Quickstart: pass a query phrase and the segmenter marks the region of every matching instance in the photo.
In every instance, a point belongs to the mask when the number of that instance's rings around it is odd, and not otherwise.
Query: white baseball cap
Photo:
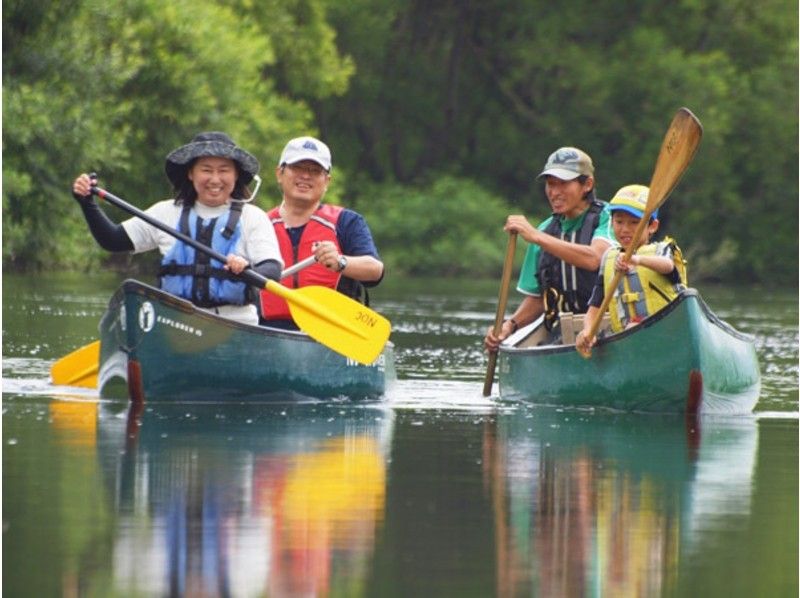
[[[330,150],[326,144],[316,138],[305,136],[291,139],[284,148],[279,161],[279,166],[286,164],[294,164],[306,160],[310,160],[316,162],[327,171],[331,171],[332,163]]]

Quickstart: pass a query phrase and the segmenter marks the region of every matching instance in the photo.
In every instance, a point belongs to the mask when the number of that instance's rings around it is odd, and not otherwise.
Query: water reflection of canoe
[[[394,376],[393,344],[389,343],[374,364],[365,366],[348,359],[319,344],[302,332],[286,331],[237,323],[199,309],[190,303],[134,280],[126,280],[112,297],[100,325],[101,348],[98,387],[103,398],[127,397],[149,401],[204,400],[264,401],[276,398],[283,400],[288,396],[322,398],[345,396],[351,398],[367,398],[381,396]]]
[[[553,334],[546,332],[539,322],[520,330],[500,348],[498,374],[501,397],[537,403],[570,406],[593,406],[639,411],[706,413],[750,413],[757,402],[760,390],[760,373],[753,340],[721,320],[709,309],[695,289],[687,289],[671,304],[637,326],[599,341],[590,359],[584,359],[575,351],[574,344],[553,343]],[[564,338],[570,339],[570,332],[564,329]]]
[[[683,567],[696,568],[700,556],[714,550],[709,517],[721,521],[750,516],[758,443],[758,424],[754,418],[699,418],[668,414],[658,416],[624,413],[591,413],[538,408],[509,413],[498,418],[496,440],[491,462],[499,471],[493,489],[495,494],[497,542],[505,557],[499,564],[498,579],[513,586],[513,595],[579,596],[584,595],[674,595]]]
[[[157,404],[136,412],[132,403],[126,419],[113,412],[116,403],[101,403],[98,421],[98,451],[107,485],[116,507],[112,583],[118,595],[309,596],[335,594],[336,585],[346,580],[349,590],[360,595],[367,578],[362,563],[370,561],[384,510],[387,456],[393,427],[392,412],[370,405],[313,404],[291,405]]]

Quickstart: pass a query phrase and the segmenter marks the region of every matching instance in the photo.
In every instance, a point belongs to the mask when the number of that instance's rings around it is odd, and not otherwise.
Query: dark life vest
[[[571,265],[543,250],[540,255],[537,271],[537,277],[543,296],[548,296],[552,289],[557,292],[560,298],[560,310],[576,313],[585,313],[588,308],[588,303],[599,270],[588,270]],[[594,232],[599,225],[600,215],[607,203],[597,200],[592,200],[580,228],[567,234],[562,231],[563,216],[555,215],[543,232],[563,240],[582,245],[590,245]]]

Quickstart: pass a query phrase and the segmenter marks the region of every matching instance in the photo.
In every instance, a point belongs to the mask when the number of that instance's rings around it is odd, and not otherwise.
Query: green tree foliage
[[[577,0],[556,4],[523,0],[437,1],[351,0],[333,3],[332,16],[343,51],[353,56],[359,69],[347,95],[326,100],[317,112],[323,129],[344,151],[347,166],[373,179],[410,183],[440,173],[469,177],[524,210],[533,178],[550,152],[561,145],[576,145],[590,152],[596,163],[599,194],[606,199],[624,184],[649,181],[664,132],[678,106],[689,106],[705,125],[705,136],[695,163],[663,209],[663,230],[676,237],[689,255],[695,274],[740,279],[775,277],[797,281],[797,4],[778,0],[756,5],[742,0],[682,0],[668,5],[654,0]],[[545,216],[545,204],[536,204],[533,215]]]
[[[315,131],[310,105],[284,92],[269,73],[279,55],[287,52],[280,24],[270,21],[255,2],[125,0],[117,3],[89,0],[68,2],[13,0],[3,3],[4,65],[3,256],[5,266],[87,265],[104,254],[88,238],[79,208],[69,198],[69,183],[78,173],[92,169],[99,171],[102,183],[141,208],[171,195],[163,170],[164,156],[202,130],[224,130],[261,159],[265,181],[272,180],[272,165],[288,137]],[[348,60],[338,55],[319,0],[299,0],[274,6],[271,14],[303,14],[292,27],[292,40],[316,51],[293,56],[292,71],[303,72],[302,88],[309,98],[341,92],[353,68]]]
[[[482,277],[497,275],[497,264],[503,261],[507,236],[501,231],[510,207],[505,202],[469,180],[441,176],[431,183],[412,186],[394,184],[374,185],[364,190],[364,199],[356,205],[370,223],[373,234],[379,240],[381,256],[387,267],[387,271],[395,274]]]
[[[691,277],[797,282],[798,6],[786,0],[676,0],[571,0],[558,4],[526,0],[177,0],[167,3],[154,0],[9,0],[3,4],[3,144],[3,254],[5,266],[77,265],[104,255],[88,239],[80,214],[67,195],[69,182],[78,172],[94,167],[112,190],[142,206],[169,195],[162,167],[165,154],[201,130],[224,129],[262,160],[268,190],[275,158],[288,137],[317,132],[333,147],[336,181],[328,200],[343,198],[368,210],[376,183],[398,198],[431,192],[434,180],[463,181],[465,191],[502,198],[511,210],[539,219],[548,214],[534,178],[550,152],[562,145],[579,145],[595,158],[599,196],[607,199],[622,185],[649,181],[663,135],[678,107],[689,106],[703,122],[706,133],[695,161],[662,210],[662,231],[676,237],[690,261]],[[384,210],[371,220],[381,252],[390,256],[400,241],[389,232],[405,225],[406,212]],[[499,235],[500,222],[474,220],[483,237]],[[463,272],[470,258],[457,250],[449,259]],[[258,202],[266,206],[278,200],[274,193]]]

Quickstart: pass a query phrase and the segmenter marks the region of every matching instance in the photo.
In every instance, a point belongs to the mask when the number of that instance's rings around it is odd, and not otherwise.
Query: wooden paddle
[[[656,163],[650,184],[648,199],[644,213],[625,252],[625,260],[629,261],[636,249],[654,211],[662,205],[676,185],[692,160],[699,146],[703,131],[701,123],[688,108],[682,107],[676,113],[665,135]],[[595,321],[588,335],[590,339],[595,337],[603,317],[606,312],[623,272],[616,271],[609,288],[611,292],[606,294]],[[588,359],[592,354],[580,353]]]
[[[91,388],[96,388],[99,368],[99,355],[100,343],[98,339],[62,357],[51,366],[51,380],[53,384],[58,385]],[[316,259],[313,255],[282,271],[281,280],[315,263]]]
[[[504,318],[508,295],[510,279],[516,247],[517,233],[512,231],[509,236],[500,285],[497,308],[493,329],[493,333],[496,337],[500,333]],[[489,352],[488,361],[483,390],[483,396],[489,396],[491,393],[497,357],[497,352]]]

